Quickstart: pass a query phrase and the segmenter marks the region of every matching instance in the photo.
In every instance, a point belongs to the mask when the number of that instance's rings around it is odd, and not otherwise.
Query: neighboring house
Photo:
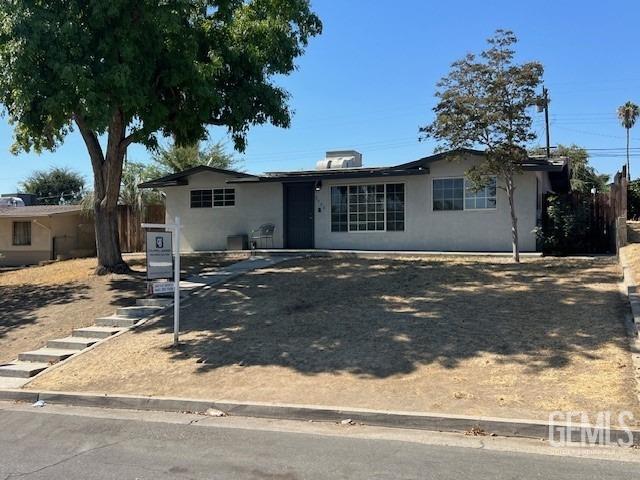
[[[361,154],[355,151],[327,152],[326,159],[318,162],[318,170],[270,173],[261,176],[201,166],[145,183],[139,187],[161,189],[166,195],[167,222],[179,215],[183,226],[181,241],[184,251],[224,250],[229,236],[247,234],[264,223],[275,224],[274,247],[293,249],[456,251],[509,251],[511,247],[511,225],[508,200],[498,181],[477,193],[467,188],[464,172],[484,157],[484,152],[467,149],[433,155],[408,163],[389,167],[363,168]],[[515,195],[521,251],[536,251],[535,228],[541,216],[542,198],[545,193],[566,191],[569,187],[568,165],[565,159],[531,158],[517,177]]]
[[[62,205],[39,205],[37,206],[0,206],[0,266],[11,266],[30,265],[59,258],[68,258],[95,255],[95,235],[92,222],[83,217],[80,206]]]

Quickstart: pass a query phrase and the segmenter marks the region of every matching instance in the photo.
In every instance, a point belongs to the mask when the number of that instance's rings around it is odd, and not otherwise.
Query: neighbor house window
[[[455,178],[433,179],[433,211],[452,211],[486,209],[496,209],[497,195],[496,178],[492,177],[487,186],[477,191],[472,188],[470,183],[462,177]]]
[[[190,193],[190,204],[191,208],[212,208],[212,190],[192,190]]]
[[[368,185],[335,186],[331,188],[331,232],[376,231],[404,231],[404,184],[374,184]]]
[[[31,222],[13,222],[13,246],[27,246],[31,245]]]
[[[224,188],[220,189],[213,189],[213,207],[222,207],[235,206],[235,189],[231,188]]]

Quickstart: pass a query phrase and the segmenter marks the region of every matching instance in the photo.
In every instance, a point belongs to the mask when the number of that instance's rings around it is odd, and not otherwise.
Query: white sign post
[[[173,239],[172,245],[175,264],[173,269],[174,313],[174,336],[173,345],[178,347],[179,337],[180,290],[180,232],[181,226],[179,217],[175,217],[174,224],[151,224],[143,223],[141,228],[161,228],[169,231]],[[152,272],[148,271],[148,278],[167,278],[162,276],[152,276],[154,275],[163,275],[167,273],[166,264],[166,242],[164,235],[168,235],[164,232],[148,232],[147,241],[149,241],[149,237],[153,238],[153,245],[147,245],[147,253],[154,251],[157,255],[152,263],[149,255],[147,260],[148,264],[148,270],[153,263],[151,268]]]

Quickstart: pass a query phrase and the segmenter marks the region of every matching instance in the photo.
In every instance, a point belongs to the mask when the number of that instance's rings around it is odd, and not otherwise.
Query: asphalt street
[[[485,448],[482,439],[461,439],[428,441],[416,440],[429,433],[396,431],[387,434],[379,429],[356,427],[352,430],[337,425],[317,426],[309,424],[283,429],[274,422],[266,424],[242,420],[214,419],[209,417],[137,412],[126,417],[101,412],[76,414],[74,409],[18,407],[0,404],[0,480],[19,479],[69,480],[74,479],[274,479],[281,480],[310,479],[493,479],[567,479],[640,478],[640,464],[629,461],[630,448],[626,452],[606,451],[610,459],[580,457],[558,454],[550,455],[521,451],[516,447],[502,450]],[[616,459],[622,453],[627,462]]]

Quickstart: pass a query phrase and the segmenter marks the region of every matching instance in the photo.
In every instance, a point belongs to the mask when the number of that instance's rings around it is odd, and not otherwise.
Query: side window
[[[223,188],[221,189],[213,189],[213,207],[224,207],[235,206],[235,188]]]
[[[457,178],[433,179],[433,211],[463,210],[464,206],[464,179],[461,177]]]
[[[192,190],[190,193],[190,208],[212,208],[212,190]]]

